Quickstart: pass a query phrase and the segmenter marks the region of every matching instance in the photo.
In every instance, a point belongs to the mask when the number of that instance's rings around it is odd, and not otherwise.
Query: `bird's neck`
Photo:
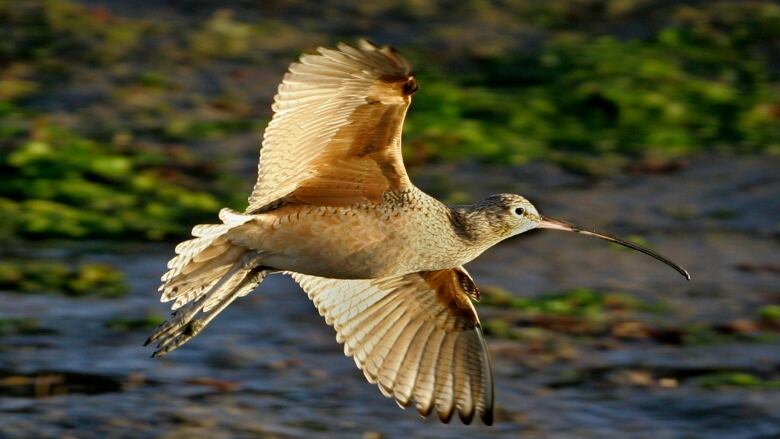
[[[503,239],[490,224],[489,214],[484,211],[471,208],[471,206],[457,206],[450,209],[451,222],[458,237],[459,245],[463,246],[462,250],[471,260]]]

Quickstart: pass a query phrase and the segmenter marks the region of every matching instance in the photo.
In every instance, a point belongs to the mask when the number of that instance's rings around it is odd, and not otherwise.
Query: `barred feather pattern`
[[[434,411],[442,421],[448,422],[456,411],[463,423],[470,423],[476,413],[485,424],[491,425],[493,418],[493,382],[490,358],[476,313],[462,290],[472,313],[457,313],[441,300],[419,273],[375,280],[343,280],[322,278],[295,273],[288,273],[300,284],[328,324],[334,327],[339,342],[344,344],[345,355],[352,357],[369,382],[376,383],[383,394],[394,398],[403,408],[413,404],[421,415],[426,416]]]
[[[253,216],[240,214],[226,208],[219,213],[223,224],[196,225],[192,231],[193,239],[178,244],[175,249],[177,255],[168,262],[168,270],[161,278],[163,283],[160,287],[162,302],[174,301],[171,310],[176,310],[199,297],[215,285],[218,280],[227,273],[233,264],[245,253],[245,249],[231,244],[226,235],[228,231],[250,220]]]
[[[411,95],[417,88],[409,63],[389,47],[379,47],[362,39],[356,47],[339,43],[337,50],[319,47],[316,54],[303,54],[298,62],[291,64],[280,85],[273,104],[274,116],[265,131],[258,168],[258,179],[249,200],[248,212],[257,212],[274,208],[280,200],[298,191],[294,198],[311,201],[308,187],[315,185],[319,191],[330,190],[338,197],[335,202],[346,203],[376,199],[387,189],[410,186],[401,157],[401,131]],[[321,193],[315,198],[321,202],[328,198]]]
[[[231,243],[227,236],[230,230],[251,220],[252,216],[238,213],[226,208],[218,214],[223,224],[196,225],[192,231],[193,239],[183,242],[176,246],[176,256],[169,261],[168,270],[162,277],[163,283],[160,288],[162,302],[173,301],[171,317],[154,331],[145,344],[157,342],[157,349],[152,356],[160,356],[178,347],[195,336],[218,314],[237,298],[246,295],[260,283],[269,271],[260,265],[260,254]]]
[[[158,327],[147,340],[145,345],[157,342],[157,348],[152,356],[161,356],[177,348],[200,333],[213,319],[236,299],[247,294],[259,285],[271,270],[258,265],[258,255],[254,253],[246,253],[237,261],[204,293],[197,298],[185,304],[174,311],[169,319]]]

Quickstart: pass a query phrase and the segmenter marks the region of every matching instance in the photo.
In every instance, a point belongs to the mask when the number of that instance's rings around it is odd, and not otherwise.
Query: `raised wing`
[[[448,422],[456,410],[464,423],[470,423],[476,412],[485,424],[490,425],[493,419],[493,378],[490,358],[476,312],[466,292],[475,292],[476,288],[465,270],[459,268],[415,273],[397,277],[369,280],[337,280],[290,273],[306,292],[328,324],[335,328],[338,342],[344,343],[345,355],[352,356],[370,383],[377,383],[384,395],[393,397],[404,408],[414,403],[421,416],[427,416],[434,408],[442,422]]]
[[[275,207],[282,203],[298,203],[339,206],[368,201],[378,202],[387,190],[411,187],[403,164],[401,150],[401,134],[403,122],[412,95],[418,88],[409,63],[388,47],[379,48],[363,39],[357,48],[341,43],[338,50],[319,48],[317,54],[303,54],[298,63],[292,64],[279,87],[273,107],[275,113],[265,132],[261,152],[257,182],[250,197],[247,212],[254,213]]]

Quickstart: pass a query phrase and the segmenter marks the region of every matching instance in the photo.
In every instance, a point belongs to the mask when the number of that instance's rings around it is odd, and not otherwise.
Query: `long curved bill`
[[[684,268],[651,250],[634,243],[612,235],[604,234],[599,233],[582,229],[564,221],[542,216],[538,228],[567,231],[596,237],[610,241],[638,251],[650,256],[668,265],[684,276],[688,280],[692,279],[689,274]]]

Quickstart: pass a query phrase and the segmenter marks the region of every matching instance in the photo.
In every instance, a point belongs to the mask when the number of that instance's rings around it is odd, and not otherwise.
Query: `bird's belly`
[[[386,277],[416,271],[417,251],[411,243],[409,234],[398,221],[398,215],[373,209],[365,209],[301,206],[289,206],[261,215],[257,222],[258,226],[248,239],[247,247],[263,251],[266,255],[263,259],[263,263],[276,269],[332,278],[361,279]]]

